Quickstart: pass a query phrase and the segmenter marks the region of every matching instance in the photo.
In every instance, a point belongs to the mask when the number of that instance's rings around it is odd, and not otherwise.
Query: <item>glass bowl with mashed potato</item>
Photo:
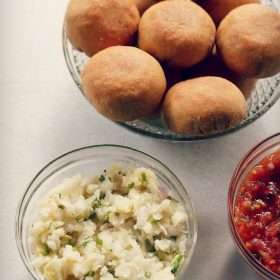
[[[16,239],[19,252],[26,267],[34,279],[61,280],[87,280],[140,279],[163,280],[182,279],[193,254],[197,237],[197,224],[193,204],[186,189],[172,172],[158,160],[142,152],[123,146],[101,145],[78,149],[63,155],[51,162],[40,171],[31,182],[20,200],[16,216]]]

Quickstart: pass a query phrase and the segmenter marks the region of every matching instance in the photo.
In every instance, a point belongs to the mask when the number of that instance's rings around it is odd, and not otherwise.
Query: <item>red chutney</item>
[[[250,252],[265,266],[271,271],[280,275],[280,150],[266,157],[247,174],[241,185],[237,194],[235,206],[234,220],[235,226],[240,237]]]

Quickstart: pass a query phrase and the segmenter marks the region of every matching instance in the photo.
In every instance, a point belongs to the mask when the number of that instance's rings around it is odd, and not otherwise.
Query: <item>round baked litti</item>
[[[163,1],[156,4],[151,7],[145,12],[140,21],[139,28],[138,44],[140,48],[149,53],[161,61],[171,66],[181,68],[189,67],[203,60],[211,51],[215,42],[216,28],[210,16],[199,6],[191,1],[183,0],[174,0],[170,1]]]
[[[218,77],[202,77],[181,82],[173,86],[167,93],[164,100],[161,111],[161,115],[163,122],[168,129],[176,133],[186,135],[206,135],[227,130],[241,123],[245,116],[247,111],[247,104],[245,98],[237,87],[232,83],[225,79]]]
[[[162,68],[156,59],[138,48],[125,46],[114,46],[106,49],[98,53],[91,58],[85,66],[82,73],[82,84],[85,95],[89,101],[96,109],[100,113],[111,120],[118,121],[130,121],[150,115],[157,110],[164,94],[166,87],[166,79]]]
[[[280,14],[261,4],[248,4],[239,7],[230,12],[221,23],[218,29],[217,36],[217,50],[224,62],[230,69],[238,74],[254,78],[263,78],[275,75],[280,71]]]

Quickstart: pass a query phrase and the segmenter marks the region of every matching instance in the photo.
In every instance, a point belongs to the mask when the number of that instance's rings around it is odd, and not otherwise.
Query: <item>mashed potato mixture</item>
[[[29,236],[29,241],[33,264],[48,280],[90,280],[135,279],[168,280],[175,279],[175,275],[183,261],[187,242],[186,233],[187,215],[182,205],[175,199],[161,186],[156,176],[151,170],[144,168],[127,169],[117,166],[104,170],[102,174],[85,179],[78,175],[71,178],[64,179],[62,183],[50,190],[48,194],[38,204],[39,212],[30,227]]]

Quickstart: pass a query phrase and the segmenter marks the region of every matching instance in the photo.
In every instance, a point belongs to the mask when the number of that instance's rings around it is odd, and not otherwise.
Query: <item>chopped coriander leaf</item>
[[[162,219],[155,219],[152,215],[149,219],[148,217],[148,222],[152,223],[153,224],[154,224],[160,221]]]
[[[97,236],[96,243],[98,246],[102,246],[103,244],[103,240],[98,237]]]
[[[106,195],[106,193],[105,192],[101,192],[100,195],[100,200],[104,199]]]
[[[74,219],[75,219],[77,223],[81,223],[81,220],[80,222],[79,217],[74,217]]]
[[[106,214],[104,215],[104,219],[107,223],[109,221],[110,213],[110,211],[106,212]]]
[[[109,181],[112,182],[112,178],[110,177],[108,177]]]
[[[151,279],[151,273],[147,272],[145,272],[145,278],[149,279],[150,277]]]
[[[239,224],[240,223],[248,223],[250,220],[250,216],[245,216],[241,218],[236,219],[238,220],[235,222]]]
[[[94,211],[92,211],[88,218],[89,219],[93,221],[95,221],[97,216],[96,212]]]
[[[48,233],[50,229],[52,224],[54,223],[52,222],[50,222],[48,229]]]
[[[143,172],[141,174],[141,183],[145,185],[147,183],[147,179],[146,174],[147,173]]]
[[[166,257],[165,253],[161,251],[157,251],[153,254],[156,256],[157,256],[160,261],[164,261]]]
[[[135,185],[134,181],[133,183],[132,181],[128,186],[129,189],[132,189]]]
[[[68,245],[73,246],[74,245],[72,239],[68,239],[67,244]]]
[[[115,269],[112,267],[108,269],[108,272],[114,276],[115,276]]]
[[[168,196],[167,199],[171,200],[173,202],[179,203],[179,201],[174,198],[170,196]]]
[[[167,239],[174,241],[178,240],[177,239],[177,236],[171,236]]]
[[[43,256],[45,256],[49,255],[52,251],[52,249],[45,243],[43,243],[41,248],[41,252]]]
[[[172,264],[173,266],[172,271],[171,269],[171,273],[175,274],[178,270],[183,259],[183,255],[179,253],[179,254],[176,255],[174,259]]]
[[[96,274],[95,273],[94,271],[91,271],[87,273],[87,275],[86,273],[84,277],[92,277]]]
[[[66,207],[63,205],[58,205],[58,208],[63,209]]]
[[[100,183],[104,181],[105,181],[105,176],[102,174],[98,179]]]
[[[92,241],[91,239],[87,238],[85,240],[81,245],[84,249],[88,244],[89,243]]]
[[[98,208],[99,208],[103,205],[102,204],[100,200],[96,198],[93,202],[92,207],[93,209]]]
[[[148,239],[146,240],[145,241],[145,245],[148,252],[153,253],[156,251],[155,246],[153,244],[152,245]]]

